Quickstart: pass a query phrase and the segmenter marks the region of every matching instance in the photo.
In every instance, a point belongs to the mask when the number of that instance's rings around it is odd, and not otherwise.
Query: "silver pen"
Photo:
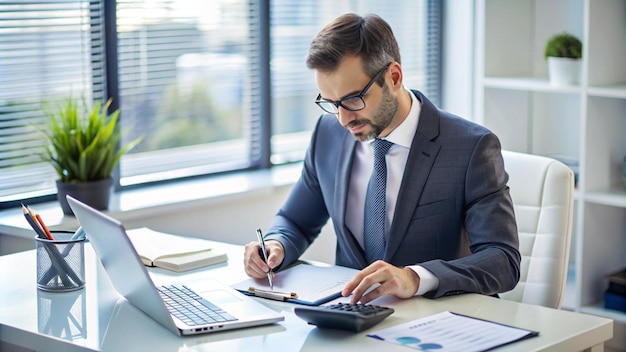
[[[267,253],[261,229],[258,228],[256,231],[263,258],[266,263],[268,262]],[[271,267],[270,269],[267,273],[268,281],[269,281],[270,289],[273,290],[272,271]]]

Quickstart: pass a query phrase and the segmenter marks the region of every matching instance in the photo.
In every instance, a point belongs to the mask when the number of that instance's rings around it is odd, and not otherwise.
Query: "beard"
[[[369,125],[369,131],[359,132],[353,134],[354,138],[360,141],[365,141],[376,138],[391,124],[399,106],[398,99],[391,94],[390,94],[388,86],[384,83],[382,92],[383,92],[382,102],[371,120],[369,119],[363,119],[351,121],[347,126],[348,127],[363,125]]]

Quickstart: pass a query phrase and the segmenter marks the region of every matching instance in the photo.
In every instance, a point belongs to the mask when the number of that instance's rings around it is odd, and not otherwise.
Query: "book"
[[[608,291],[615,294],[626,296],[626,268],[616,271],[606,276],[609,282]]]
[[[178,272],[186,271],[227,261],[227,254],[214,249],[210,242],[202,239],[175,235],[156,231],[146,227],[126,231],[129,237],[144,265],[154,267],[158,267]]]
[[[610,274],[606,276],[609,282],[608,288],[604,294],[604,307],[608,309],[612,309],[621,311],[626,313],[626,268]]]

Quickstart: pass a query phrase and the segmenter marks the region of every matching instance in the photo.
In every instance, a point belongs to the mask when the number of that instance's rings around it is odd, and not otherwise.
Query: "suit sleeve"
[[[430,298],[469,292],[491,295],[512,290],[519,281],[521,257],[519,251],[519,241],[513,206],[507,185],[508,177],[505,171],[499,141],[494,134],[486,134],[479,140],[471,154],[466,173],[464,221],[464,226],[471,254],[454,260],[433,260],[420,264],[439,278],[439,285],[436,290],[425,295]]]
[[[292,189],[287,199],[273,220],[265,238],[267,240],[271,239],[279,241],[285,249],[285,258],[279,269],[287,266],[299,258],[320,233],[321,229],[328,221],[329,215],[322,193],[318,179],[315,160],[320,129],[323,120],[323,116],[318,122],[313,132],[310,144],[304,160],[302,174]]]

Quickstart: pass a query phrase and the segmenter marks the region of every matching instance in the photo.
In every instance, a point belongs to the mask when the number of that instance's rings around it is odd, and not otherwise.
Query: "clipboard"
[[[274,282],[274,290],[271,290],[267,279],[258,279],[250,278],[231,286],[246,295],[298,304],[312,306],[318,306],[335,299],[341,297],[341,292],[347,282],[351,280],[359,271],[355,269],[340,266],[303,262],[296,262],[296,264],[275,273]]]
[[[249,287],[245,294],[247,294],[258,297],[282,301],[286,301],[290,299],[298,299],[297,293],[293,292],[286,292],[272,291],[257,289],[254,287]]]

